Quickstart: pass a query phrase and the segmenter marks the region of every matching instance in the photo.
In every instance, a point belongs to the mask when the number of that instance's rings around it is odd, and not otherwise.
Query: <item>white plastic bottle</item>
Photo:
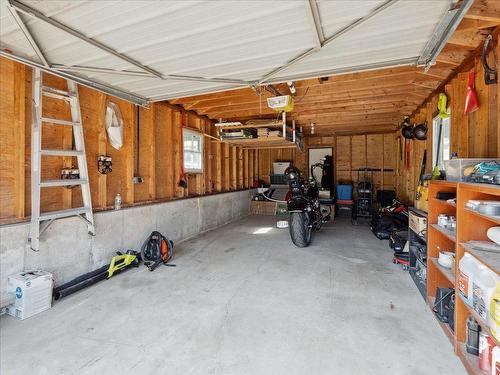
[[[497,283],[500,279],[497,274],[482,264],[481,264],[476,275],[474,277],[472,290],[473,306],[474,309],[484,320],[490,326],[491,320],[489,312],[491,299],[496,287]]]
[[[459,263],[459,272],[458,283],[459,291],[464,300],[465,303],[472,307],[473,307],[473,285],[474,277],[478,274],[481,264],[478,260],[468,253],[465,253],[461,259]]]
[[[117,195],[116,193],[114,204],[114,209],[117,210],[121,209],[122,201],[121,195],[118,193]]]
[[[493,348],[492,355],[492,362],[491,375],[498,375],[500,372],[500,347],[496,346]]]

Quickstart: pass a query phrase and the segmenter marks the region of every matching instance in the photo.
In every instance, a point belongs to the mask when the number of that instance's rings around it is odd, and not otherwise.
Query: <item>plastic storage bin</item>
[[[473,166],[482,162],[486,162],[495,160],[496,161],[500,161],[500,159],[485,159],[459,158],[457,159],[452,159],[443,162],[445,163],[446,179],[449,181],[467,181],[467,177],[464,174],[464,170],[469,167]]]
[[[483,266],[478,260],[468,253],[465,253],[459,263],[459,268],[458,287],[460,295],[463,297],[465,303],[471,307],[473,307],[473,285],[475,278],[478,274],[481,267]]]
[[[285,170],[291,165],[291,162],[273,162],[273,173],[276,175],[283,175],[285,174]]]
[[[287,183],[286,176],[283,174],[271,174],[270,177],[270,182],[271,184],[286,185]]]
[[[338,184],[336,187],[337,195],[336,199],[341,200],[351,200],[352,198],[353,187],[350,185]]]

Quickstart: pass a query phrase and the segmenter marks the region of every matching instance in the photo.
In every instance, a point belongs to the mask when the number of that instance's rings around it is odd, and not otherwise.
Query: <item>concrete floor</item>
[[[465,374],[465,370],[406,272],[392,264],[387,242],[377,240],[365,226],[352,227],[349,221],[337,221],[316,234],[310,247],[301,250],[292,245],[287,231],[273,228],[277,218],[252,216],[177,245],[175,260],[176,268],[161,267],[151,273],[144,267],[132,270],[61,300],[52,309],[22,322],[6,316],[0,318],[0,373],[4,375],[41,374],[280,374],[391,375]]]

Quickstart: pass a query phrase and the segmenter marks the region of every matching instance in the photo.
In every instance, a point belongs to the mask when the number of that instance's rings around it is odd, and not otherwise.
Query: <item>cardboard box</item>
[[[256,215],[276,215],[277,207],[278,209],[278,204],[274,202],[266,201],[256,201],[252,200],[251,202],[250,209],[250,213]]]
[[[418,234],[422,235],[420,236],[426,237],[427,229],[427,218],[425,217],[420,216],[415,213],[411,211],[410,210],[409,217],[409,228]]]

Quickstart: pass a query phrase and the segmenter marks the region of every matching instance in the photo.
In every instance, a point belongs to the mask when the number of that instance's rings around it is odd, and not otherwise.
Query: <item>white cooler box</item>
[[[26,271],[12,275],[8,277],[8,292],[15,296],[15,302],[6,308],[8,314],[22,320],[30,317],[41,312],[51,308],[53,284],[53,277],[50,273],[42,271]]]
[[[273,162],[273,174],[277,175],[281,175],[285,174],[285,170],[291,165],[291,162]]]

